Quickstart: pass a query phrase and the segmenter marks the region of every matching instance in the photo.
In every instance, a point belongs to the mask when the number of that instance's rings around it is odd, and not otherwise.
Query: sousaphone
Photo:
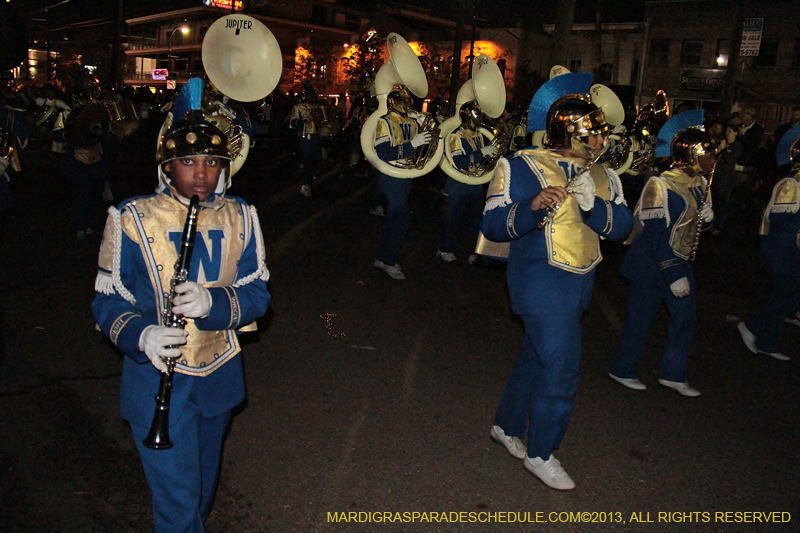
[[[476,59],[473,71],[473,77],[462,86],[457,94],[455,114],[441,125],[441,134],[446,146],[440,165],[443,171],[455,180],[472,185],[487,183],[492,177],[492,171],[499,158],[503,156],[507,150],[510,139],[495,139],[495,134],[484,127],[478,129],[490,142],[495,144],[497,149],[496,157],[486,165],[482,165],[478,171],[473,173],[466,173],[455,167],[449,147],[450,137],[453,131],[461,125],[459,110],[467,102],[476,101],[485,115],[493,119],[500,117],[505,109],[506,101],[506,91],[503,76],[493,59],[485,54],[481,54]]]
[[[404,85],[417,97],[424,98],[428,91],[428,82],[422,65],[411,47],[403,37],[395,33],[390,33],[387,38],[387,46],[390,58],[389,62],[381,66],[375,79],[374,86],[378,103],[378,109],[368,117],[362,128],[360,140],[362,149],[366,159],[377,169],[384,174],[399,178],[414,178],[430,173],[439,163],[443,150],[443,143],[441,137],[437,139],[432,138],[430,142],[438,145],[422,168],[401,168],[390,164],[380,159],[374,149],[375,133],[379,119],[388,112],[387,97],[395,85]]]
[[[633,160],[633,152],[631,148],[631,140],[626,128],[622,125],[625,118],[625,110],[620,100],[614,92],[606,86],[601,84],[595,84],[590,89],[590,95],[593,103],[602,109],[607,123],[613,127],[608,137],[609,146],[607,150],[607,157],[603,159],[603,164],[621,174],[627,171]]]
[[[252,102],[262,99],[272,92],[279,82],[282,71],[282,54],[276,39],[270,30],[258,20],[247,15],[231,14],[218,19],[209,27],[202,44],[202,62],[211,84],[220,92],[231,99],[243,102]],[[230,118],[215,110],[203,110],[207,120],[216,125],[228,138],[228,147],[231,158],[230,177],[237,173],[246,160],[250,146],[250,139],[240,126],[233,123]],[[170,113],[161,128],[158,144],[163,135],[172,126],[173,118]]]

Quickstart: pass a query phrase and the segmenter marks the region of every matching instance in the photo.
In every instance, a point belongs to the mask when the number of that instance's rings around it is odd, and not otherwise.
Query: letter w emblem
[[[225,235],[223,229],[210,229],[204,232],[198,231],[195,242],[188,280],[200,283],[214,283],[220,279],[223,256],[222,246]],[[169,239],[174,245],[177,253],[179,254],[182,234],[181,232],[169,232]],[[208,245],[210,241],[210,250]]]

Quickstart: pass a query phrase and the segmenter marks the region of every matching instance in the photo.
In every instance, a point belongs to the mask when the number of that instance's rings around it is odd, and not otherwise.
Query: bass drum
[[[139,128],[140,122],[134,106],[132,102],[125,100],[118,102],[112,102],[105,104],[110,120],[110,129],[113,134],[119,137],[123,137],[132,134]]]

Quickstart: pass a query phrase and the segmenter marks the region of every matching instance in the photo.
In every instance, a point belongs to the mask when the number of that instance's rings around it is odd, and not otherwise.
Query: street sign
[[[231,10],[232,0],[203,0],[203,4],[207,6],[216,7]],[[243,10],[242,0],[235,0],[234,10],[239,11]]]
[[[723,88],[725,81],[725,69],[686,69],[681,74],[681,84],[682,88],[692,91],[709,92],[716,92]]]
[[[155,80],[166,80],[169,73],[168,69],[154,69],[152,72],[152,79]]]
[[[176,80],[167,80],[166,83],[166,88],[172,90],[174,90],[176,87]]]
[[[740,56],[745,57],[754,57],[759,55],[760,46],[763,28],[763,18],[748,18],[744,20],[740,52]]]

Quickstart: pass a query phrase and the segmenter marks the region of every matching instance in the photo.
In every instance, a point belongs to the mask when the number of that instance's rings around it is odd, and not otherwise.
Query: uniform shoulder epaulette
[[[771,213],[797,213],[800,208],[800,182],[793,177],[787,177],[778,182],[774,188],[772,197],[768,209]]]
[[[489,184],[488,188],[484,213],[492,209],[510,204],[511,202],[509,187],[509,182],[511,175],[511,162],[516,156],[516,154],[508,158],[504,157],[500,158],[494,169],[492,178]]]
[[[639,203],[639,220],[661,219],[665,219],[669,226],[669,214],[667,202],[667,186],[663,179],[657,176],[649,178],[642,192]]]

